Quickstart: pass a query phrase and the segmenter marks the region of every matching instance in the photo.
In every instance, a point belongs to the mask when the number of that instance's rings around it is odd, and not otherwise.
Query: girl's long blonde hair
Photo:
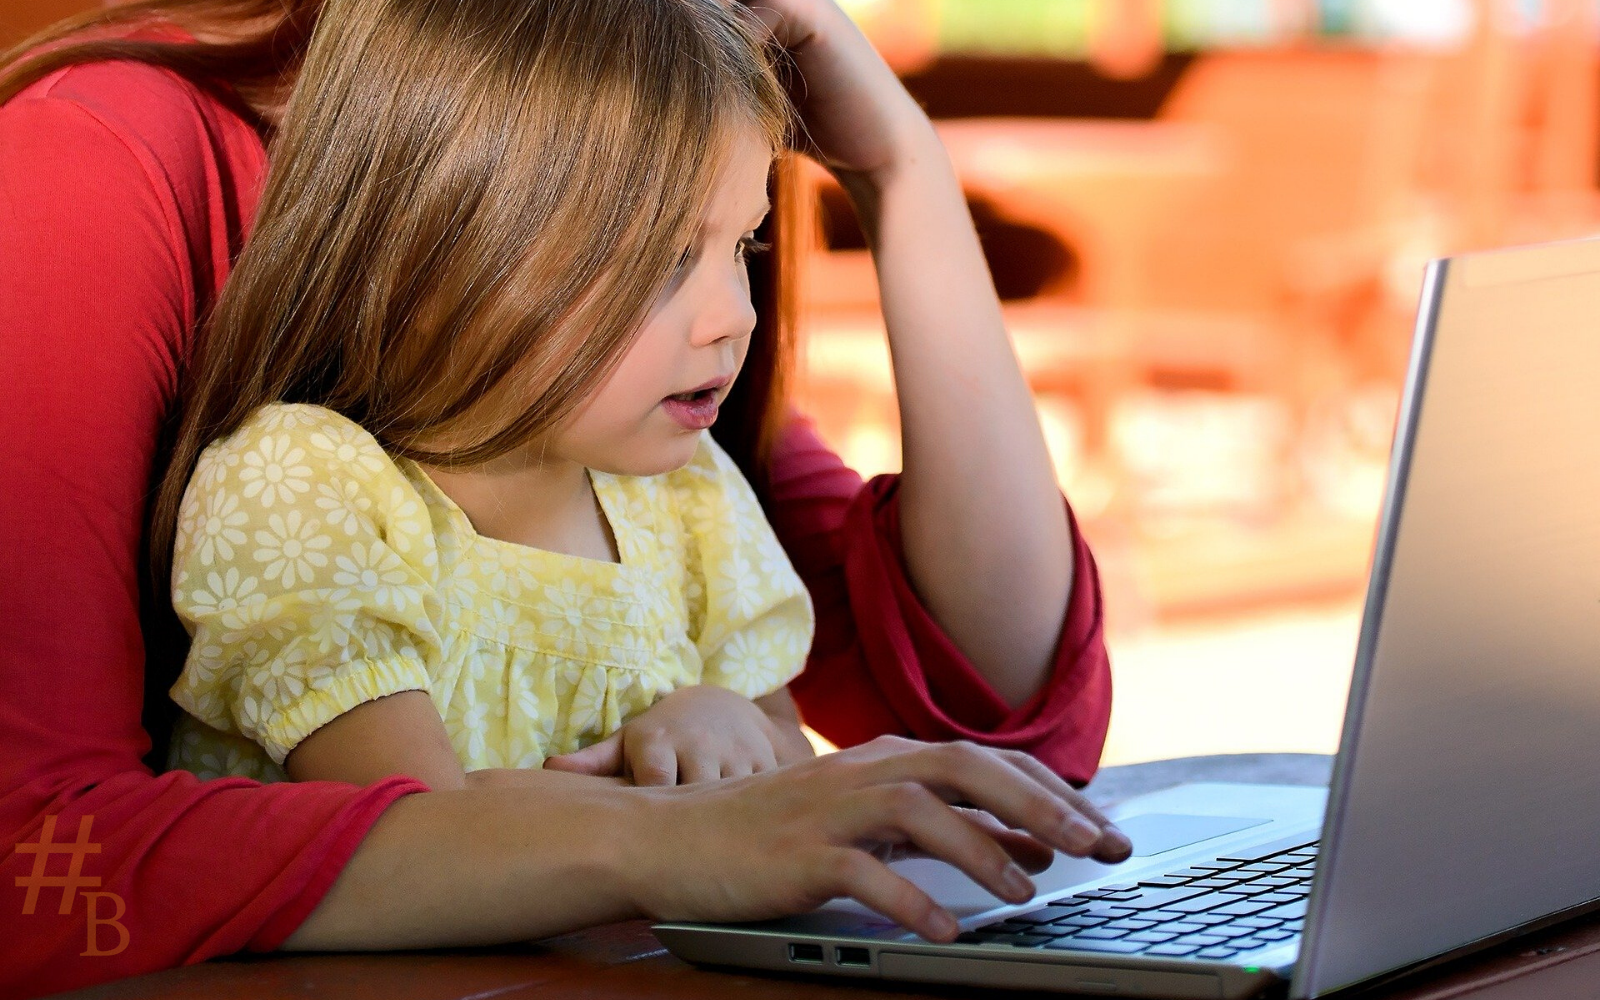
[[[273,145],[269,178],[252,233],[220,296],[196,355],[192,381],[152,512],[151,554],[158,581],[168,569],[179,504],[198,453],[266,402],[311,402],[334,409],[370,430],[391,453],[431,464],[470,467],[497,458],[547,432],[594,390],[620,357],[693,236],[727,137],[738,127],[755,127],[780,151],[785,143],[789,105],[752,14],[722,0],[327,0]],[[473,426],[488,400],[517,403],[515,414],[495,428]]]
[[[146,540],[156,615],[171,618],[167,594],[179,503],[199,453],[267,401],[312,402],[335,409],[371,430],[392,453],[435,464],[467,466],[502,456],[549,429],[596,387],[616,363],[692,236],[732,129],[753,126],[781,152],[793,123],[780,63],[753,16],[734,0],[147,0],[71,18],[0,57],[0,102],[63,65],[108,59],[133,59],[170,68],[252,113],[290,96],[274,133],[263,113],[256,120],[270,136],[270,169],[255,225],[181,375],[177,408],[167,423]],[[781,252],[752,268],[752,291],[762,318],[716,434],[766,499],[768,453],[785,408],[791,292],[782,277],[797,242],[776,232],[795,215],[791,165],[783,160],[773,216],[764,234]],[[485,400],[521,402],[499,427],[468,427],[461,418]],[[137,31],[174,24],[195,38]],[[147,671],[147,705],[163,680]]]

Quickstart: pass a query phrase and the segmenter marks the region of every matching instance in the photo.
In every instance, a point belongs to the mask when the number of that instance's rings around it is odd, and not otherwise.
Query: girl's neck
[[[596,496],[587,469],[574,463],[561,462],[509,467],[490,466],[477,469],[451,471],[423,466],[431,480],[465,513],[479,535],[544,550],[609,562],[620,562],[613,533]]]

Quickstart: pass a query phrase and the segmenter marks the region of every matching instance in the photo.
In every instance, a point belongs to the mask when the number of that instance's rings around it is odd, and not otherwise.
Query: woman
[[[762,0],[758,7],[804,78],[802,113],[818,154],[849,188],[875,248],[898,380],[937,404],[905,408],[905,474],[864,485],[796,419],[772,441],[724,439],[754,482],[818,609],[818,642],[794,691],[806,722],[849,746],[882,734],[965,741],[935,748],[892,738],[741,781],[666,789],[622,788],[604,758],[515,787],[439,792],[399,775],[365,787],[323,782],[269,785],[150,772],[139,763],[152,744],[133,715],[145,688],[161,697],[177,662],[155,627],[168,613],[139,580],[145,504],[193,340],[248,231],[272,130],[320,7],[316,2],[169,0],[121,8],[74,25],[126,36],[140,15],[164,10],[189,36],[163,31],[99,48],[67,45],[8,67],[0,101],[0,398],[4,623],[0,625],[0,826],[16,844],[83,839],[99,846],[83,865],[101,897],[24,891],[36,854],[16,851],[0,862],[0,909],[23,913],[0,946],[0,992],[30,995],[244,950],[395,948],[519,940],[627,916],[740,920],[803,910],[833,895],[850,895],[936,940],[954,936],[950,918],[867,852],[873,844],[908,842],[958,864],[1009,899],[1027,893],[1009,859],[1040,863],[1042,845],[1115,860],[1128,846],[1065,782],[1089,779],[1103,739],[1110,694],[1092,559],[1070,525],[952,172],[926,118],[831,0]],[[126,945],[118,950],[110,928],[84,948],[87,916],[114,917],[110,897],[125,904]],[[986,816],[953,812],[947,800],[968,800],[1028,834],[1005,832]],[[599,845],[585,831],[600,825],[624,834]],[[766,389],[749,399],[752,414],[776,397]]]

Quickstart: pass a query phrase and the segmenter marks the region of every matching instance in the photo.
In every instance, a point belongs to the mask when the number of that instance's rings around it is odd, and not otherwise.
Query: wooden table
[[[379,1000],[545,1000],[549,998],[691,1000],[710,998],[864,1000],[898,997],[991,997],[1043,1000],[1062,994],[1003,992],[958,987],[940,988],[696,968],[668,955],[641,921],[607,926],[530,944],[386,954],[334,954],[231,957],[58,995],[63,1000],[144,1000],[148,998],[258,1000],[285,998],[373,998]],[[1594,997],[1600,990],[1600,916],[1596,916],[1548,930],[1393,984],[1335,995],[1350,1000],[1557,1000],[1568,997]],[[1176,760],[1105,769],[1093,787],[1097,801],[1111,801],[1183,781],[1227,779],[1311,785],[1326,780],[1330,759],[1316,755],[1241,755]]]

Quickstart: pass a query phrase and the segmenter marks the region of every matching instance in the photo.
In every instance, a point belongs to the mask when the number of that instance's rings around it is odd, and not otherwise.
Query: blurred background
[[[1429,258],[1470,249],[1600,233],[1600,0],[842,0],[935,120],[960,174],[1066,491],[1102,566],[1116,697],[1106,764],[1206,753],[1273,751],[1331,752],[1337,747],[1376,518],[1423,268]],[[805,190],[815,208],[803,275],[801,403],[837,450],[865,475],[899,468],[897,417],[873,270],[847,200],[823,170],[809,171]],[[84,0],[0,0],[0,46],[85,5]]]

